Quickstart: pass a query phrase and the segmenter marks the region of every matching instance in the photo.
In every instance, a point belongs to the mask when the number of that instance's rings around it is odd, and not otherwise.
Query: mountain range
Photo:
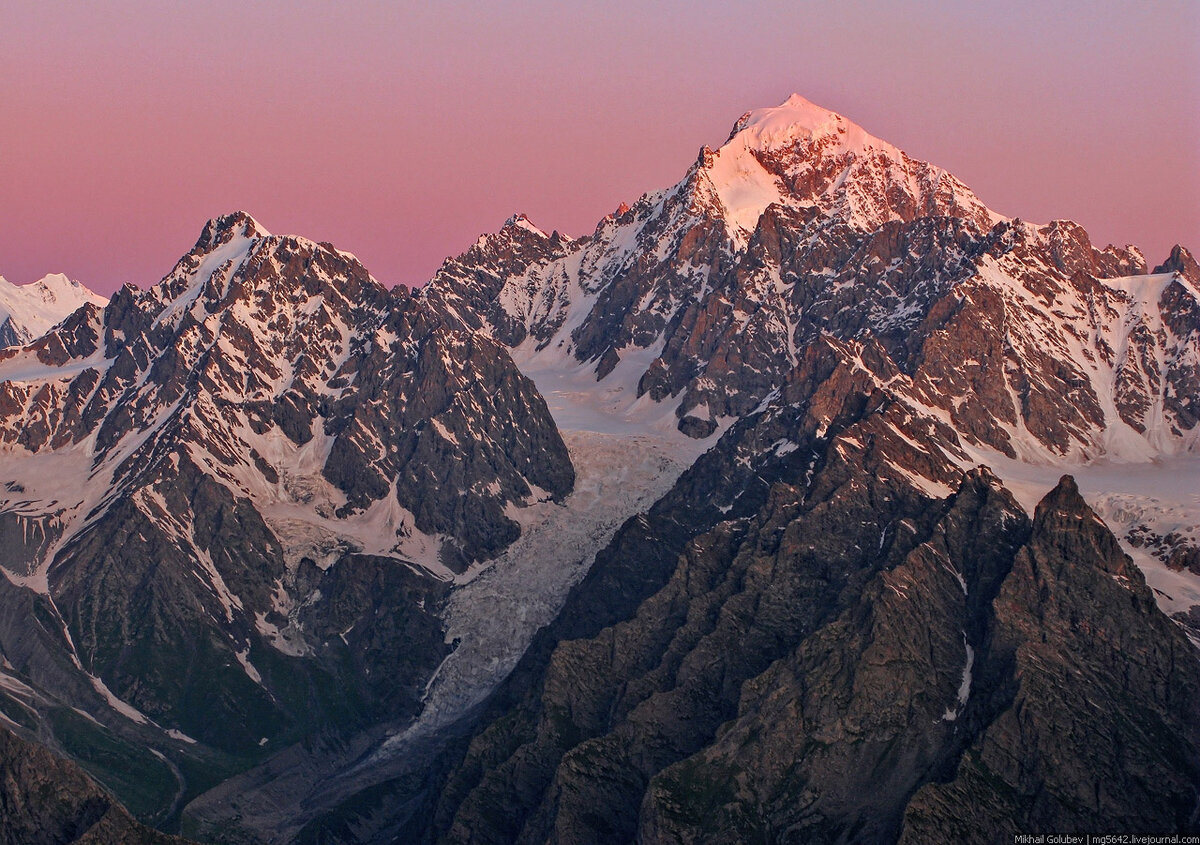
[[[677,184],[619,207],[582,238],[546,232],[520,213],[443,265],[421,289],[386,289],[349,253],[296,236],[274,236],[244,211],[216,218],[159,284],[101,299],[59,276],[0,295],[9,347],[0,352],[0,727],[12,749],[33,740],[63,758],[63,785],[97,781],[121,802],[127,838],[169,832],[215,842],[484,842],[1007,841],[1022,831],[1189,831],[1200,828],[1200,265],[1180,246],[1152,269],[1137,247],[1095,247],[1078,224],[1004,218],[946,171],[911,156],[796,94],[779,106],[743,114],[720,149],[703,148]],[[26,808],[30,784],[9,779],[0,799]]]

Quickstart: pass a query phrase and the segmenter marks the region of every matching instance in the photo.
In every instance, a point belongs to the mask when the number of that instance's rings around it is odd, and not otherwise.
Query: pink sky
[[[19,284],[59,270],[106,294],[125,281],[153,285],[191,245],[208,217],[245,208],[272,231],[302,234],[354,252],[383,283],[422,283],[441,262],[520,209],[543,227],[581,235],[618,203],[678,181],[702,144],[718,145],[743,110],[780,103],[792,90],[845,115],[911,154],[949,168],[999,213],[1036,221],[1065,217],[1083,223],[1097,243],[1139,243],[1155,264],[1176,241],[1200,251],[1200,13],[1192,2],[1009,2],[978,10],[956,2],[714,2],[610,3],[514,2],[503,4],[363,2],[47,3],[12,0],[0,8],[0,274]]]

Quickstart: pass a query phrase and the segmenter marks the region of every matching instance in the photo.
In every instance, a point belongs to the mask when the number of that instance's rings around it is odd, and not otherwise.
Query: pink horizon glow
[[[482,8],[466,4],[357,3],[156,4],[143,0],[53,7],[20,0],[0,10],[0,186],[0,275],[20,284],[60,271],[106,295],[127,280],[145,288],[166,274],[212,216],[244,208],[273,232],[302,234],[352,252],[385,284],[423,284],[441,263],[519,210],[543,228],[583,235],[619,203],[678,181],[702,145],[718,146],[742,111],[778,104],[793,91],[847,116],[873,134],[956,174],[998,213],[1039,222],[1068,217],[1084,225],[1097,245],[1137,243],[1154,266],[1175,242],[1200,250],[1200,62],[1195,47],[1200,11],[1188,2],[1013,4],[985,10],[934,0],[906,4],[758,2],[738,4],[666,2],[648,10],[624,0],[599,7],[528,1]]]

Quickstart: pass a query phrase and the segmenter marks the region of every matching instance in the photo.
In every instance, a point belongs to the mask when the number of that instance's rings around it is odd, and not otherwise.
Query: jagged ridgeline
[[[545,232],[519,214],[451,260],[419,291],[385,290],[350,254],[300,237],[271,235],[244,212],[216,219],[159,285],[89,301],[41,336],[0,352],[0,713],[9,728],[77,762],[147,825],[218,842],[1008,842],[1017,831],[1196,831],[1200,801],[1200,570],[1200,361],[1200,266],[1179,246],[1153,272],[1135,247],[1097,249],[1075,223],[1030,224],[992,212],[962,182],[796,95],[780,106],[744,114],[719,150],[704,148],[678,184],[621,207],[583,238]]]
[[[75,706],[109,724],[84,724],[53,734],[66,753],[84,755],[111,730],[137,745],[154,733],[204,771],[186,780],[192,791],[287,744],[325,730],[344,732],[416,713],[425,684],[450,648],[437,614],[454,572],[498,553],[520,533],[507,509],[543,499],[557,501],[572,491],[573,471],[563,442],[534,386],[488,337],[447,327],[402,290],[383,289],[351,256],[301,238],[271,236],[245,214],[210,221],[195,246],[160,284],[144,292],[126,286],[106,308],[87,304],[34,344],[8,351],[0,362],[3,456],[6,610],[2,643],[7,663],[32,698],[17,709],[38,721]]]

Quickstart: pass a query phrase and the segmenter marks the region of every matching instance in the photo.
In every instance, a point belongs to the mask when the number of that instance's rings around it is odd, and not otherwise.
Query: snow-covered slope
[[[1004,218],[987,208],[965,185],[941,168],[910,158],[905,152],[870,134],[846,118],[794,94],[779,106],[747,112],[735,125],[727,142],[713,154],[703,174],[724,207],[734,241],[744,246],[757,227],[760,218],[770,204],[834,215],[864,231],[873,231],[889,221],[909,221],[915,217],[946,215],[965,218],[985,228]]]
[[[61,274],[50,274],[29,285],[13,285],[0,276],[0,347],[20,345],[39,337],[87,302],[103,308],[107,300]]]

